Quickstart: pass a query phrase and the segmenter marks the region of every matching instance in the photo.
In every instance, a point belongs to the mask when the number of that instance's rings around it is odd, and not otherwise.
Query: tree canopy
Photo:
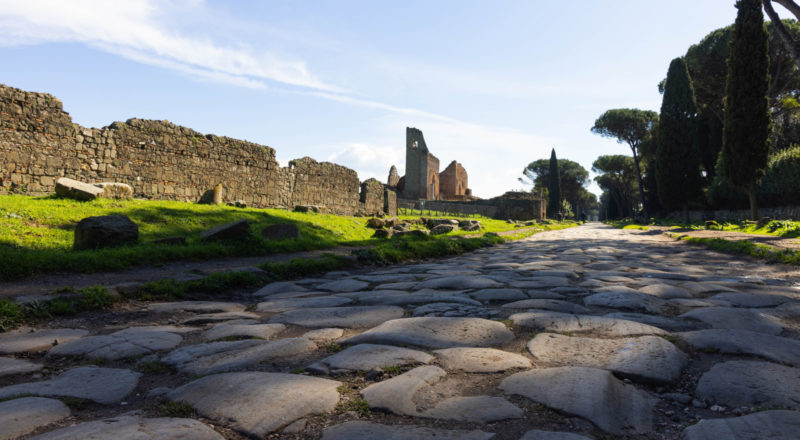
[[[640,199],[636,189],[636,177],[634,161],[632,157],[623,155],[605,155],[599,157],[593,162],[592,171],[598,174],[594,179],[604,191],[604,198],[606,203],[604,207],[606,218],[620,218],[633,216]]]
[[[597,197],[585,188],[589,182],[589,172],[580,164],[568,159],[557,159],[558,165],[562,198],[568,202],[576,210],[576,214],[594,209]],[[544,192],[548,187],[550,172],[550,159],[540,159],[528,164],[523,171],[524,179],[520,178],[520,182],[531,184],[535,190]]]

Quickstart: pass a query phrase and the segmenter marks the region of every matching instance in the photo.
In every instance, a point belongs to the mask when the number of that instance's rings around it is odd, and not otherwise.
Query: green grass
[[[715,250],[723,252],[748,255],[773,262],[794,265],[800,265],[800,252],[790,249],[778,249],[774,247],[759,244],[744,240],[734,241],[717,238],[711,238],[691,237],[683,235],[678,238],[692,244],[703,245]]]
[[[20,304],[6,298],[0,298],[0,332],[4,332],[14,328],[24,323],[32,323],[57,316],[70,315],[84,311],[106,309],[111,308],[118,298],[108,293],[103,286],[91,286],[66,295],[62,295],[46,300]]]

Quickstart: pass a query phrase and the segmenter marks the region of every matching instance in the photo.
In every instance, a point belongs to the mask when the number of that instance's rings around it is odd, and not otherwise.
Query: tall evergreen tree
[[[756,195],[756,187],[766,168],[769,148],[768,141],[770,122],[767,93],[769,84],[769,76],[768,35],[764,25],[761,7],[762,0],[738,0],[736,6],[738,10],[731,41],[726,90],[723,137],[723,143],[721,155],[725,176],[731,185],[743,189],[748,193],[752,219],[758,218]]]
[[[548,210],[551,214],[551,218],[555,218],[561,210],[561,190],[559,169],[555,151],[556,150],[552,149],[550,160],[549,180],[548,189],[549,193]]]
[[[665,208],[673,208],[682,207],[688,223],[688,203],[699,196],[702,183],[700,172],[700,159],[697,149],[697,109],[694,91],[685,61],[679,57],[671,61],[668,71],[660,114],[658,130],[658,141],[655,160],[657,185],[660,200]]]

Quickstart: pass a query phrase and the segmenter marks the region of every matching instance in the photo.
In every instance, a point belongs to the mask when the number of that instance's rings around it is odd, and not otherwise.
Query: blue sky
[[[130,118],[164,119],[208,133],[245,139],[274,147],[282,164],[305,155],[355,168],[362,180],[373,176],[384,182],[392,163],[403,173],[405,126],[415,126],[423,131],[429,148],[440,160],[442,169],[454,159],[465,165],[474,194],[487,198],[524,186],[516,181],[527,162],[548,157],[554,147],[559,157],[575,160],[588,169],[599,154],[630,154],[628,147],[590,133],[594,120],[608,108],[633,107],[658,111],[661,102],[656,85],[665,75],[669,62],[714,29],[731,24],[735,18],[734,0],[581,0],[473,1],[303,0],[269,1],[138,0],[124,1],[0,0],[0,84],[57,95],[77,124],[99,127]]]

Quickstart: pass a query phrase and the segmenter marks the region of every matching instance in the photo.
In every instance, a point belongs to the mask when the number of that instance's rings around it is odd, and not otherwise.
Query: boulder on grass
[[[55,191],[59,196],[79,200],[86,201],[93,200],[101,196],[104,190],[93,185],[67,178],[59,178],[56,182],[55,187]]]
[[[450,219],[443,219],[439,218],[441,219],[425,219],[425,224],[431,229],[439,225],[452,225],[457,226],[458,224],[458,220]]]
[[[393,235],[394,231],[393,229],[377,229],[373,235],[373,237],[378,238],[389,238]]]
[[[395,231],[394,234],[396,236],[401,236],[420,237],[424,237],[429,235],[429,231],[421,229],[415,229],[413,230],[407,230]]]
[[[264,238],[271,240],[276,240],[297,239],[301,235],[298,226],[293,223],[287,223],[283,224],[268,225],[262,229],[261,233]]]
[[[430,232],[431,235],[436,235],[445,234],[454,231],[458,231],[458,226],[450,224],[439,224],[431,229]]]
[[[481,225],[480,221],[476,220],[461,220],[458,225],[460,229],[464,230],[465,231],[476,231],[480,229]]]
[[[77,224],[74,235],[74,249],[78,250],[83,249],[90,249],[113,246],[137,242],[139,235],[138,226],[126,216],[122,215],[111,215],[109,216],[100,216],[84,218]]]
[[[101,194],[97,197],[117,199],[128,199],[133,197],[133,188],[129,185],[124,183],[112,182],[100,182],[93,185],[103,190]]]
[[[201,240],[211,241],[222,240],[244,240],[250,236],[250,223],[245,219],[244,219],[222,225],[202,232],[200,235]]]
[[[373,217],[367,220],[367,227],[376,229],[383,228],[385,225],[385,221],[382,219],[375,217]]]

